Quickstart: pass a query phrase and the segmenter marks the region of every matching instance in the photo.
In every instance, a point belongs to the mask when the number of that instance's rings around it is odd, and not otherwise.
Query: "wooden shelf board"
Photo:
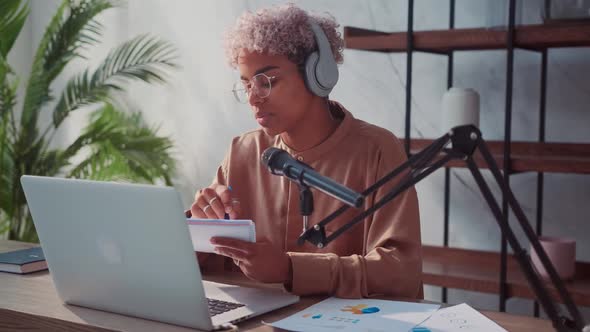
[[[500,254],[492,252],[423,245],[423,280],[425,284],[458,289],[497,294],[499,290]],[[576,268],[576,275],[573,280],[564,282],[576,305],[590,306],[590,263],[578,262]],[[513,256],[509,254],[507,262],[508,271],[507,278],[507,289],[509,297],[519,297],[531,299],[535,297],[520,269],[519,265]],[[557,292],[551,287],[551,294],[557,302],[562,302],[557,296]]]
[[[456,50],[484,50],[505,49],[507,44],[507,35],[506,30],[479,28],[469,29],[434,30],[426,31],[414,31],[414,48],[418,51],[445,52]],[[518,26],[515,31],[515,47],[530,49],[540,49],[566,47],[577,47],[590,46],[590,22],[580,22],[578,23],[568,23],[537,25],[528,25]],[[370,51],[389,52],[407,52],[407,32],[395,32],[391,33],[376,31],[353,27],[344,27],[344,34],[345,48]]]
[[[511,168],[513,172],[525,172],[530,171],[539,172],[562,173],[590,174],[590,144],[576,143],[548,143],[526,142],[513,142],[511,145]],[[503,167],[503,159],[504,143],[501,141],[486,141],[488,147],[500,169]],[[410,145],[411,153],[417,153],[433,142],[433,140],[427,139],[412,139]],[[479,153],[476,153],[474,158],[479,167],[488,168]],[[448,165],[452,167],[466,167],[464,161],[452,161]]]

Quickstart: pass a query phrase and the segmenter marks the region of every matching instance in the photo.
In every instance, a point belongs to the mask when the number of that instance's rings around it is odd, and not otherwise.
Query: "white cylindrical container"
[[[480,100],[479,95],[475,90],[471,89],[459,88],[453,87],[444,94],[442,100],[442,113],[443,133],[447,132],[452,128],[461,125],[472,124],[479,128],[479,118]]]

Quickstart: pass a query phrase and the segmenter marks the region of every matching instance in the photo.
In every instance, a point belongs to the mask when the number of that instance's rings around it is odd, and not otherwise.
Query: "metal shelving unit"
[[[448,30],[414,31],[414,0],[408,0],[408,16],[407,31],[390,33],[350,27],[344,29],[345,48],[381,52],[406,52],[406,86],[404,147],[408,155],[429,144],[431,140],[411,139],[411,110],[413,53],[424,52],[440,56],[446,56],[448,60],[447,81],[448,89],[453,86],[454,51],[505,49],[507,58],[506,75],[504,141],[490,142],[490,149],[509,180],[510,175],[525,172],[537,172],[536,215],[536,233],[542,235],[544,172],[590,174],[590,144],[549,143],[545,142],[547,78],[548,49],[559,47],[590,47],[590,23],[515,26],[516,0],[509,0],[509,17],[507,29],[502,31],[482,28],[468,29],[455,29],[455,0],[449,0],[449,26]],[[532,294],[513,271],[509,271],[509,263],[513,258],[507,253],[506,238],[502,236],[500,253],[489,253],[486,259],[486,267],[482,266],[472,257],[482,256],[480,251],[448,248],[450,200],[450,168],[445,169],[443,248],[425,246],[425,282],[442,287],[442,301],[447,302],[447,287],[458,288],[499,294],[499,311],[505,311],[507,299],[513,295],[532,298]],[[514,52],[517,48],[535,52],[540,55],[540,69],[541,73],[538,142],[513,142],[511,133],[514,65]],[[566,284],[578,304],[588,305],[587,301],[580,301],[590,295],[590,264],[578,263],[579,271],[573,281]],[[507,201],[503,198],[503,216],[508,219]],[[467,277],[449,273],[449,270],[460,271]],[[498,277],[497,282],[490,283],[490,274]],[[489,263],[498,260],[499,266],[490,268]],[[459,250],[461,254],[445,256],[445,249],[447,254]],[[539,307],[535,302],[534,314],[538,317]],[[450,269],[439,269],[444,262]],[[450,167],[462,167],[458,163]],[[479,273],[481,268],[486,273]]]

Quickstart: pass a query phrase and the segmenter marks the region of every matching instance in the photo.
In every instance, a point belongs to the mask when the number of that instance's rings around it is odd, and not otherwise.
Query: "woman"
[[[283,5],[243,14],[227,36],[226,51],[230,65],[240,71],[240,82],[233,88],[236,98],[249,104],[260,128],[235,138],[210,187],[197,191],[191,210],[192,216],[199,218],[222,218],[226,212],[233,218],[252,219],[256,224],[257,243],[251,243],[225,238],[211,239],[219,256],[208,257],[200,262],[203,268],[213,265],[223,256],[230,258],[246,276],[261,282],[283,283],[287,289],[298,295],[325,294],[354,298],[378,295],[389,295],[418,298],[422,296],[420,231],[417,196],[414,187],[406,191],[377,212],[343,234],[321,250],[309,243],[299,246],[295,243],[302,230],[302,218],[299,211],[298,185],[285,178],[270,174],[259,161],[261,153],[270,146],[284,149],[297,159],[308,164],[317,171],[358,192],[362,191],[406,160],[401,144],[389,131],[354,118],[342,105],[326,97],[337,79],[336,63],[342,63],[342,40],[337,30],[338,24],[330,17],[312,16],[293,5]],[[309,221],[309,228],[342,205],[334,199],[314,190],[314,211]],[[325,228],[328,233],[347,222],[360,211],[351,208]],[[363,208],[368,208],[383,196],[389,186],[366,198]],[[313,54],[319,48],[319,61]]]

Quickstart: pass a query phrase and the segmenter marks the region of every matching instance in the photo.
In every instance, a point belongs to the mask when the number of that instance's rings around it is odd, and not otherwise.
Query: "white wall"
[[[188,206],[195,190],[208,184],[232,137],[257,126],[247,107],[234,102],[230,91],[237,74],[226,66],[222,45],[222,33],[244,9],[254,9],[283,1],[195,1],[131,0],[125,9],[110,12],[102,17],[106,27],[105,44],[92,51],[90,61],[94,65],[100,61],[110,47],[130,36],[150,32],[171,41],[179,48],[181,68],[166,87],[136,85],[129,94],[138,103],[150,122],[162,124],[162,133],[171,135],[176,143],[179,172],[175,182]],[[331,97],[341,102],[357,117],[390,129],[399,136],[403,137],[406,54],[385,54],[346,50],[339,83]],[[590,101],[590,48],[551,50],[549,60],[547,110],[547,141],[590,142],[588,105]],[[590,261],[590,242],[586,241],[590,228],[590,176],[569,174],[546,174],[544,229],[546,234],[574,237],[578,243],[577,259]],[[455,86],[472,87],[481,94],[481,128],[486,139],[503,139],[506,51],[480,52],[457,52],[455,58]],[[499,250],[499,231],[466,169],[454,169],[452,173],[451,245],[469,248]],[[413,84],[413,137],[437,138],[445,129],[440,126],[440,100],[446,88],[446,57],[418,53],[414,55]],[[388,31],[406,30],[407,1],[307,0],[294,2],[305,9],[332,13],[342,26],[353,26]],[[515,61],[513,140],[536,140],[538,125],[540,54],[517,50]],[[442,244],[443,174],[441,170],[418,185],[422,219],[423,243]],[[448,25],[448,2],[438,0],[416,0],[415,5],[415,26],[416,30],[444,28]],[[494,12],[490,0],[457,0],[456,27],[476,27],[485,25],[491,18],[485,13]],[[512,176],[511,183],[529,218],[535,220],[536,177],[533,173]],[[57,1],[33,1],[33,19],[19,43],[36,43]],[[467,301],[480,308],[497,309],[497,296],[450,290],[449,303]],[[540,22],[539,0],[526,0],[522,20],[526,23]],[[59,143],[73,139],[83,123],[85,114],[79,113],[59,136]],[[509,300],[509,311],[531,313],[531,302],[526,300]],[[426,298],[439,300],[439,290],[427,286]],[[11,60],[27,55],[29,48],[19,47]],[[68,68],[69,73],[78,72],[80,63]]]

